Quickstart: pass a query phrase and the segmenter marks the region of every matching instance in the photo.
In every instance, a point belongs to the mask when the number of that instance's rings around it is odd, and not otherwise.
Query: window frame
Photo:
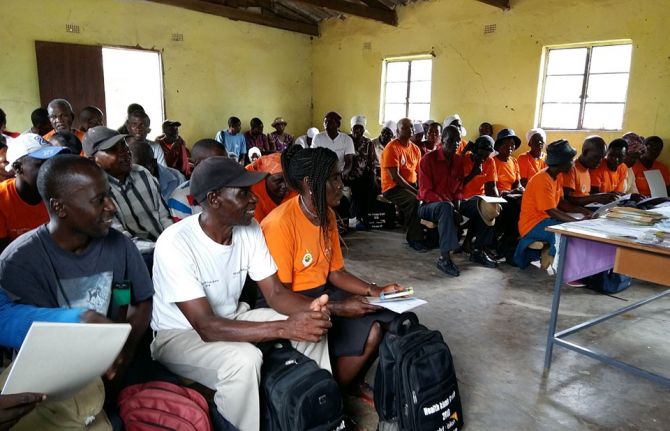
[[[586,48],[587,50],[585,61],[582,86],[580,95],[579,112],[576,128],[547,127],[546,130],[569,131],[579,132],[586,131],[619,131],[623,130],[623,123],[625,118],[629,95],[634,46],[632,40],[617,40],[598,42],[548,46],[544,47],[543,57],[541,65],[539,88],[537,106],[536,127],[542,127],[542,120],[545,102],[544,99],[548,73],[549,53],[553,50],[559,50],[581,48]],[[619,102],[588,102],[588,94],[589,83],[591,76],[591,61],[594,48],[621,45],[631,45],[631,58],[627,73],[628,77],[626,92],[623,104],[623,112],[621,120],[621,124],[620,128],[610,129],[599,128],[597,129],[583,127],[585,110],[587,104],[611,104]],[[593,75],[602,75],[612,73],[623,73],[621,72],[601,72]],[[558,75],[548,75],[551,76],[560,76]]]
[[[430,98],[428,103],[429,111],[432,104],[432,91],[433,73],[432,75],[433,66],[432,62],[434,55],[427,53],[425,54],[419,54],[384,58],[382,62],[382,68],[379,115],[379,124],[383,125],[385,121],[386,100],[387,70],[389,63],[408,62],[408,72],[406,84],[406,91],[404,103],[405,107],[405,117],[409,117],[409,109],[411,104],[410,100],[411,78],[411,66],[413,61],[424,60],[431,60]],[[424,121],[429,119],[428,117]],[[397,121],[398,119],[392,120]]]

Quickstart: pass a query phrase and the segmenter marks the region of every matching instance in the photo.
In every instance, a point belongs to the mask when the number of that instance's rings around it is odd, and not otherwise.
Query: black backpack
[[[431,330],[420,324],[416,315],[407,311],[394,319],[379,348],[379,363],[376,374],[374,389],[374,404],[380,419],[379,430],[405,430],[409,431],[436,430],[455,431],[463,427],[463,416],[456,375],[450,351],[440,332]]]
[[[337,383],[328,371],[320,368],[316,362],[294,349],[288,340],[279,340],[258,345],[263,353],[263,363],[261,371],[261,401],[262,429],[266,431],[296,431],[300,430],[329,431],[345,429],[342,400]]]

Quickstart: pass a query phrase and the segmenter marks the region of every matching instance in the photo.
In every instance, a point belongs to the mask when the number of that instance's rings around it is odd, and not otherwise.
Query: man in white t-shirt
[[[151,348],[153,357],[175,373],[200,383],[216,391],[214,400],[220,413],[237,428],[243,431],[260,429],[259,389],[262,354],[252,343],[281,339],[291,339],[295,348],[314,360],[324,369],[331,371],[326,334],[331,325],[326,308],[327,294],[313,300],[286,289],[276,275],[277,268],[268,250],[261,230],[253,216],[257,199],[249,187],[264,179],[267,174],[247,171],[233,160],[225,157],[211,157],[201,162],[193,171],[190,188],[193,199],[203,207],[202,213],[191,216],[165,230],[156,243],[153,278],[155,293],[151,327],[156,332]],[[239,300],[247,274],[255,281],[272,308],[250,310],[249,305]]]
[[[317,134],[312,141],[312,148],[323,147],[330,149],[336,153],[338,157],[338,167],[342,172],[342,178],[347,178],[352,167],[355,151],[353,141],[349,135],[339,132],[339,128],[341,124],[341,116],[336,112],[328,112],[324,118],[324,125],[325,131]]]

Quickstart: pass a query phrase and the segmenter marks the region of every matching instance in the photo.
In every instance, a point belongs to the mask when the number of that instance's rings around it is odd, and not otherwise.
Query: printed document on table
[[[2,390],[2,394],[13,394],[25,392],[45,393],[49,398],[60,399],[73,395],[107,371],[123,348],[131,329],[130,324],[91,324],[34,322],[30,329],[13,364],[6,382]]]
[[[387,301],[383,301],[377,297],[367,297],[368,301],[372,304],[383,307],[389,310],[393,311],[397,313],[402,313],[427,303],[427,301],[417,298],[413,298],[398,300]]]
[[[644,171],[644,174],[650,189],[651,197],[668,197],[667,191],[664,179],[660,171],[658,170],[650,170],[648,171]]]

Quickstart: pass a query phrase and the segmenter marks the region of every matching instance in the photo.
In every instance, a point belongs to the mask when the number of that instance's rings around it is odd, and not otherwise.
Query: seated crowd
[[[507,127],[494,136],[491,123],[482,122],[477,139],[469,142],[459,114],[450,115],[444,122],[413,122],[407,118],[385,124],[377,138],[368,138],[366,116],[351,117],[349,134],[341,131],[341,117],[336,111],[325,114],[322,133],[314,126],[296,139],[286,131],[287,121],[278,116],[271,124],[275,131],[265,135],[261,119],[253,118],[244,134],[238,117],[230,117],[227,128],[188,147],[179,133],[180,121],[166,120],[155,142],[148,139],[150,118],[139,104],[129,105],[126,122],[117,130],[106,127],[103,112],[92,105],[81,110],[77,118],[68,100],[56,99],[31,113],[32,127],[22,134],[6,131],[6,115],[0,111],[0,346],[19,349],[32,321],[73,322],[128,322],[133,329],[113,367],[85,392],[104,385],[105,412],[96,412],[102,429],[116,428],[116,398],[120,389],[139,380],[154,365],[213,390],[217,412],[239,430],[259,430],[259,390],[262,356],[256,343],[285,338],[324,369],[331,371],[342,390],[370,398],[364,379],[394,313],[370,303],[367,298],[402,289],[395,282],[380,287],[346,271],[339,240],[351,223],[363,231],[372,228],[374,212],[401,218],[408,245],[419,253],[431,248],[431,234],[440,252],[436,267],[450,276],[460,276],[452,254],[467,253],[470,260],[491,269],[503,261],[524,269],[540,252],[528,246],[538,241],[546,244],[549,255],[555,254],[555,239],[544,227],[593,216],[589,204],[605,204],[626,193],[636,198],[651,195],[644,171],[659,170],[670,190],[669,168],[657,160],[663,148],[662,138],[629,133],[608,143],[596,135],[586,138],[580,155],[563,139],[546,145],[546,132],[534,127],[525,136],[529,150],[514,158],[523,140]],[[42,408],[51,408],[40,394],[0,395],[0,428],[35,429]]]

